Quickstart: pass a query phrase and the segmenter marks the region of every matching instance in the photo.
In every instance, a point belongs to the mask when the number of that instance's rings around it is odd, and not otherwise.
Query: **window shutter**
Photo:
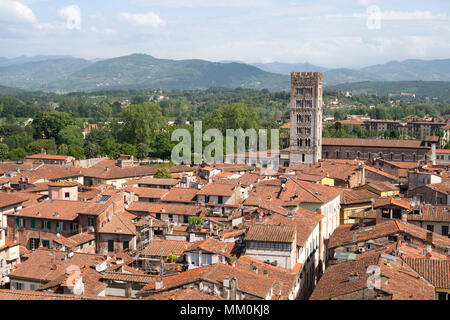
[[[19,218],[16,218],[16,227],[19,227]]]
[[[44,220],[41,220],[41,229],[44,229]]]
[[[66,229],[66,223],[64,222],[62,222],[62,228],[64,232]]]
[[[30,226],[31,228],[35,228],[35,220],[33,219],[31,220],[30,221]]]
[[[51,227],[51,222],[49,221],[47,221],[47,227],[50,231]]]

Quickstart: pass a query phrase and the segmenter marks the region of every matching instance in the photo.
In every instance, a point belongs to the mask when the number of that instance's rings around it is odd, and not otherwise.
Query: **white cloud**
[[[358,5],[363,6],[367,6],[374,5],[380,2],[380,0],[357,0]]]
[[[66,28],[70,30],[74,30],[75,29],[80,30],[81,28],[81,12],[80,7],[79,7],[75,5],[71,5],[69,6],[58,10],[58,15],[62,18],[66,20]]]
[[[434,14],[429,11],[423,11],[417,10],[415,11],[380,11],[379,15],[382,20],[389,20],[393,21],[404,20],[423,20],[448,19],[448,17],[445,13],[443,14]],[[366,19],[370,16],[367,14],[353,14],[353,17],[358,18]]]
[[[139,14],[123,13],[118,16],[123,20],[135,25],[140,26],[146,27],[150,26],[153,27],[157,27],[165,25],[165,21],[161,19],[158,15],[152,12],[148,12],[144,14]]]
[[[38,20],[35,15],[31,9],[27,6],[17,1],[4,0],[0,0],[0,22],[9,23],[34,23]]]
[[[100,29],[96,27],[98,26],[92,26],[88,29],[92,32],[95,33],[100,33],[108,35],[115,34],[116,32],[116,30],[110,28],[106,28]]]

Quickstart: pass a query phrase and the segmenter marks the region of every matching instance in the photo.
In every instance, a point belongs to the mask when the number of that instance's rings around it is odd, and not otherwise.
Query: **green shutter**
[[[31,228],[35,228],[35,221],[36,220],[32,219],[30,221],[30,226]]]
[[[41,229],[44,229],[44,220],[41,220]]]
[[[63,224],[63,228],[62,228],[64,232],[66,229],[66,223],[65,222],[61,223]]]
[[[124,241],[123,244],[123,248],[124,250],[129,248],[129,241]]]
[[[51,222],[49,221],[47,221],[47,226],[49,231],[51,228]]]
[[[19,218],[16,218],[16,227],[19,227]]]

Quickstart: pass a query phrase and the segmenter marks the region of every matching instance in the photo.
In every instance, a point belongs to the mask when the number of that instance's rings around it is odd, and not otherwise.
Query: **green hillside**
[[[88,60],[73,58],[66,58],[64,59],[58,59],[32,62],[4,67],[0,68],[0,85],[8,86],[28,90],[44,90],[48,88],[48,84],[55,81],[60,81],[66,78],[74,72],[79,70],[91,64]]]
[[[95,63],[72,74],[64,80],[59,80],[49,84],[47,90],[84,91],[110,89],[152,88],[171,89],[205,89],[210,87],[243,88],[253,88],[258,89],[267,88],[271,90],[286,90],[289,86],[289,76],[282,75],[265,72],[255,67],[239,63],[217,63],[200,60],[176,60],[158,59],[151,56],[142,54],[133,54],[133,55],[106,60]]]

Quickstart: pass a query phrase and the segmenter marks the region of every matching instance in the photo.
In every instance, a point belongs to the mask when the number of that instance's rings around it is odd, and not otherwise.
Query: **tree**
[[[75,145],[82,147],[84,142],[83,136],[80,129],[76,126],[68,126],[60,131],[58,134],[57,140],[58,144]]]
[[[218,129],[225,133],[227,129],[242,129],[245,131],[251,128],[258,129],[260,125],[260,121],[258,111],[254,106],[243,104],[245,103],[231,103],[233,104],[223,105],[216,109],[205,117],[205,121],[208,127]]]
[[[137,157],[139,160],[143,159],[147,157],[149,153],[149,146],[144,143],[139,143],[137,146]]]
[[[164,132],[161,132],[157,135],[156,140],[154,146],[154,150],[153,155],[161,159],[170,159],[171,155],[172,149],[174,145],[169,138],[168,133]]]
[[[0,161],[4,162],[3,161],[8,159],[9,152],[9,148],[8,145],[2,143],[1,145],[0,143]]]
[[[138,152],[136,146],[126,143],[121,146],[121,153],[123,154],[130,155],[134,155],[132,156],[137,157]]]
[[[78,145],[71,145],[69,148],[69,155],[77,159],[84,159],[85,155],[84,153],[84,149]]]
[[[142,104],[149,100],[144,96],[139,95],[135,95],[137,96],[132,97],[131,102],[131,104]]]
[[[30,143],[26,146],[26,150],[30,153],[34,154],[37,153],[45,152],[49,154],[55,153],[57,148],[55,141],[52,139],[40,139],[34,141]]]
[[[25,150],[22,148],[17,148],[15,149],[14,149],[9,152],[9,156],[10,160],[18,162],[23,160],[25,158],[26,154]]]
[[[173,178],[169,171],[165,168],[161,168],[159,169],[158,169],[154,176],[154,178],[169,179]]]
[[[45,138],[57,138],[60,131],[69,126],[74,124],[74,120],[73,116],[67,113],[63,112],[53,111],[45,113],[39,113],[33,121],[32,125],[34,129],[34,136],[36,139]]]
[[[153,144],[154,138],[166,124],[159,105],[154,103],[143,103],[145,104],[132,105],[121,112],[120,117],[123,122],[124,122],[122,134],[122,141],[135,145],[142,143],[149,145]]]
[[[68,145],[64,144],[60,144],[62,145],[58,146],[57,150],[57,154],[62,155],[68,155],[69,153],[69,149]]]
[[[85,146],[84,151],[85,157],[89,159],[92,158],[96,158],[100,153],[100,148],[97,144],[93,143],[87,143]]]
[[[113,111],[112,107],[105,101],[103,101],[95,108],[94,117],[97,121],[101,121],[103,122],[107,121],[112,117]]]

